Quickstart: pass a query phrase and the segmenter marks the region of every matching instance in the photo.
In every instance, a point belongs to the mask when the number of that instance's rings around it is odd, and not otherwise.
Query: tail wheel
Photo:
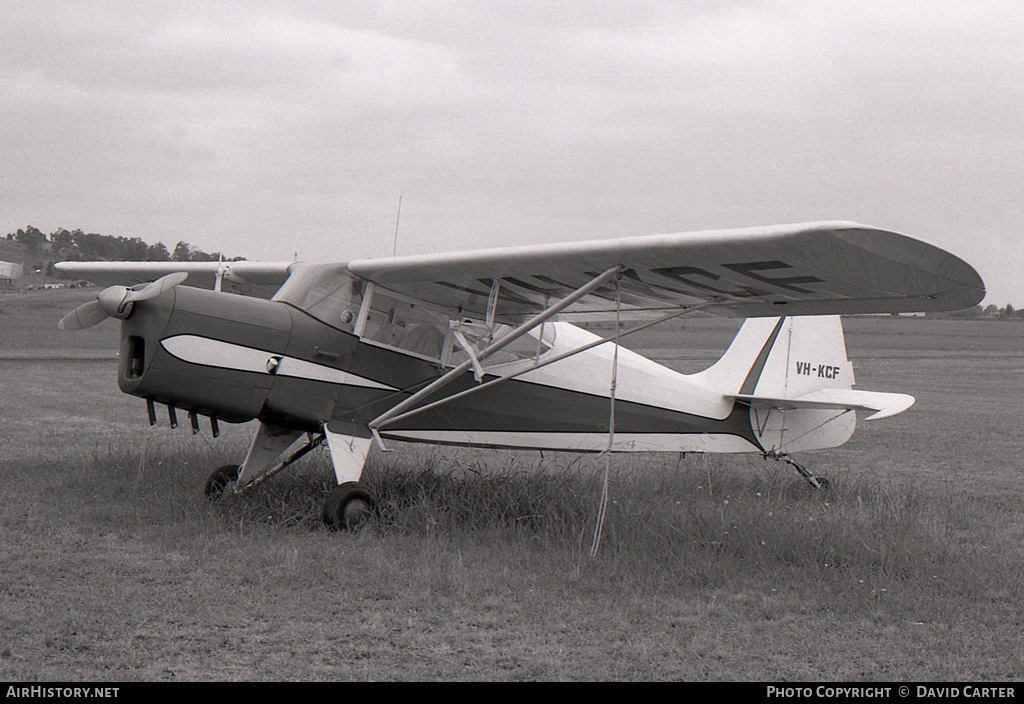
[[[240,472],[240,465],[234,464],[227,464],[219,467],[209,476],[204,486],[204,495],[209,499],[214,500],[220,497],[223,493],[226,487],[237,480]]]
[[[323,511],[323,519],[326,525],[335,530],[347,530],[352,529],[364,523],[376,513],[376,502],[373,495],[365,485],[357,482],[347,482],[339,485],[330,491],[324,502]]]

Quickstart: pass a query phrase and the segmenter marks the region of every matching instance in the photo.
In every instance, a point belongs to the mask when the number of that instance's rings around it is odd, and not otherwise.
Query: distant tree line
[[[994,304],[989,304],[983,308],[981,305],[976,305],[970,308],[958,311],[953,311],[937,313],[929,313],[927,317],[944,318],[967,319],[983,318],[981,319],[1017,319],[1024,320],[1024,309],[1019,310],[1015,309],[1013,305],[1008,303],[1004,307],[1000,308]]]
[[[80,229],[70,230],[59,228],[48,235],[31,225],[6,235],[6,239],[15,241],[34,251],[49,250],[55,258],[64,260],[147,261],[217,261],[222,258],[219,252],[207,253],[183,241],[179,241],[171,252],[161,241],[151,245],[137,237],[110,236],[84,232]],[[245,257],[223,258],[227,261],[239,261]]]

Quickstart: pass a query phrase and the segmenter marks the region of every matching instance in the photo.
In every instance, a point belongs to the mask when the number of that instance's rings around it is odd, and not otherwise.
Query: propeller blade
[[[188,276],[187,272],[176,272],[164,276],[149,284],[137,291],[133,290],[129,290],[121,305],[151,299],[176,286],[183,282]]]
[[[136,291],[122,286],[112,286],[102,290],[96,300],[81,305],[72,311],[58,322],[59,329],[68,330],[84,329],[97,324],[107,317],[113,317],[124,321],[130,314],[132,305],[136,302],[154,298],[178,285],[188,277],[187,272],[177,272],[166,275]]]
[[[97,324],[109,316],[100,304],[98,300],[94,300],[81,305],[73,310],[61,319],[58,323],[58,327],[63,330],[75,330],[88,328]]]

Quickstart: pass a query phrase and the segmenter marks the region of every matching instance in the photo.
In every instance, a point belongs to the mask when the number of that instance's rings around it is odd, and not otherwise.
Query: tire
[[[234,464],[227,464],[219,467],[208,477],[203,490],[206,497],[211,500],[215,500],[221,497],[226,487],[231,483],[237,480],[240,470],[240,465]]]
[[[351,530],[365,523],[376,514],[376,502],[374,496],[365,485],[357,482],[346,482],[336,487],[330,491],[325,499],[323,507],[323,520],[328,527],[334,530]]]

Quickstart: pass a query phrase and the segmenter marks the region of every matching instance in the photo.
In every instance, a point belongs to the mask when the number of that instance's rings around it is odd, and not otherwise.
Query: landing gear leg
[[[231,464],[221,466],[210,475],[204,487],[204,493],[208,498],[217,499],[231,486],[234,493],[256,486],[289,466],[322,444],[328,444],[338,485],[329,493],[323,505],[323,520],[331,529],[342,530],[354,528],[376,513],[376,499],[367,486],[359,482],[372,441],[370,434],[364,429],[340,423],[332,427],[325,423],[320,434],[307,433],[307,442],[283,459],[277,460],[302,433],[296,430],[262,422],[245,461],[241,466]]]
[[[254,476],[243,484],[239,483],[243,465],[228,464],[218,467],[208,478],[204,486],[204,493],[206,497],[212,500],[219,498],[230,485],[234,484],[233,491],[237,493],[261,483],[281,471],[285,469],[314,449],[325,442],[324,435],[307,434],[307,443],[284,459]]]
[[[330,491],[324,502],[322,515],[324,521],[329,528],[336,530],[346,530],[351,529],[364,522],[376,513],[376,500],[371,491],[363,484],[359,482],[372,441],[371,437],[361,437],[349,432],[360,429],[340,424],[332,427],[324,426],[323,431],[329,447],[338,485]]]
[[[794,467],[798,473],[816,489],[827,491],[830,487],[829,481],[825,478],[820,478],[816,477],[805,467],[794,460],[786,453],[774,451],[769,451],[764,454],[764,459],[772,459],[778,461],[782,461]]]
[[[324,436],[307,433],[307,443],[287,457],[254,478],[242,487],[246,489],[257,485],[268,479],[272,476],[285,469],[325,442]]]

